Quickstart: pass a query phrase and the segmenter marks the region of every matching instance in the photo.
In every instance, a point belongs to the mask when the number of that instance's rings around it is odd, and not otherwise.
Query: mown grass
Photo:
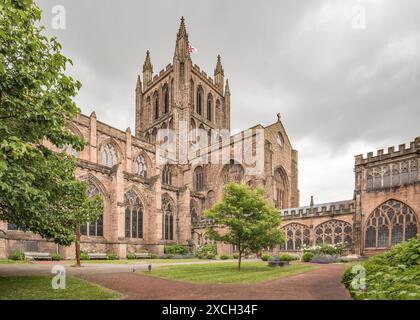
[[[82,260],[81,263],[84,264],[90,263],[91,264],[130,264],[149,263],[153,263],[151,264],[160,263],[169,263],[190,262],[202,262],[207,260],[201,260],[197,258],[190,258],[188,259],[133,259],[111,260]]]
[[[21,264],[30,263],[30,261],[26,260],[18,260],[4,259],[0,259],[0,264]]]
[[[0,300],[101,300],[120,299],[122,295],[116,292],[78,278],[67,276],[65,289],[52,289],[52,276],[22,276],[20,277],[0,277]]]
[[[142,271],[141,274],[169,279],[197,283],[211,283],[215,284],[232,283],[251,284],[306,272],[320,267],[299,263],[292,263],[291,265],[283,267],[269,267],[266,262],[243,262],[241,271],[237,271],[237,262],[226,262],[224,263],[202,264],[178,265],[161,267],[154,269],[150,272]]]

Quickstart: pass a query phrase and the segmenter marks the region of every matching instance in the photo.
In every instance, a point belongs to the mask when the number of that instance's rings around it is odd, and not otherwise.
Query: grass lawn
[[[145,271],[141,272],[142,274],[176,280],[198,283],[235,283],[250,284],[288,276],[319,268],[320,267],[299,263],[292,263],[291,265],[283,267],[271,267],[267,266],[267,262],[243,262],[241,271],[237,271],[237,262],[224,262],[226,263],[202,264],[181,265],[162,267],[154,269],[151,273]]]
[[[18,260],[4,259],[0,259],[0,264],[21,264],[30,263],[30,261],[26,260]]]
[[[101,300],[118,299],[122,297],[121,294],[80,279],[73,277],[67,276],[66,281],[66,289],[60,289],[54,290],[51,284],[52,276],[23,276],[19,277],[0,277],[0,300]]]
[[[189,262],[202,262],[207,260],[201,260],[197,258],[190,258],[188,259],[133,259],[111,260],[82,260],[81,263],[84,264],[92,263],[93,264],[104,264],[108,263],[113,264],[131,264],[146,263],[150,263],[154,264],[159,263],[168,263]],[[74,262],[76,261],[71,261]]]

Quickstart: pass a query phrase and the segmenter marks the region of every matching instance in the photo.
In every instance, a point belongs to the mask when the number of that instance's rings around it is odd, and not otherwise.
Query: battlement
[[[309,217],[322,216],[324,215],[328,216],[335,215],[350,214],[354,213],[355,209],[355,204],[354,200],[345,200],[341,201],[319,204],[311,206],[305,206],[293,208],[282,209],[282,213],[283,217],[288,219]]]
[[[148,91],[156,85],[160,80],[168,75],[171,71],[173,66],[172,64],[168,64],[165,68],[160,70],[159,73],[154,75],[152,80],[148,85],[146,90],[144,91],[146,92]]]
[[[355,165],[362,165],[373,162],[385,160],[406,155],[420,152],[420,137],[416,137],[414,141],[410,142],[408,148],[406,144],[400,144],[397,151],[394,146],[388,148],[386,153],[384,153],[384,149],[380,149],[376,151],[376,155],[372,152],[367,153],[367,156],[365,157],[361,154],[355,156]]]

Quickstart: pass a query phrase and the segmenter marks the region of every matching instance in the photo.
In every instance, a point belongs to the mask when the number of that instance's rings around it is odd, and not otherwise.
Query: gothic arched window
[[[195,168],[194,173],[194,190],[197,191],[202,191],[203,189],[203,169],[200,165],[199,167]]]
[[[155,92],[154,96],[153,100],[154,98],[154,118],[155,120],[159,118],[159,97],[157,92]]]
[[[80,232],[82,235],[89,236],[103,236],[103,213],[102,213],[99,218],[95,221],[80,225]],[[88,182],[88,187],[87,194],[89,197],[93,197],[98,195],[102,195],[99,189],[93,182],[89,181]]]
[[[213,119],[213,99],[211,94],[208,95],[207,104],[207,120],[209,120],[211,122]]]
[[[409,163],[408,161],[404,161],[402,162],[401,171],[401,184],[404,185],[409,183]]]
[[[171,169],[169,165],[165,165],[162,172],[162,183],[169,185],[173,184],[172,183],[172,174]]]
[[[275,171],[274,176],[274,186],[275,198],[274,196],[275,204],[276,208],[280,209],[289,207],[288,206],[287,199],[287,176],[283,169],[279,168]]]
[[[202,115],[203,101],[203,97],[204,93],[202,88],[200,85],[197,89],[196,108],[196,112],[201,115]]]
[[[114,146],[111,144],[106,144],[103,148],[101,154],[101,156],[102,164],[108,167],[110,167],[114,166],[117,162],[117,155]]]
[[[392,167],[392,186],[395,187],[400,185],[400,173],[399,164],[393,164]]]
[[[163,213],[162,220],[162,234],[163,240],[173,240],[174,238],[174,209],[175,211],[174,205],[172,199],[170,199],[170,197],[166,195],[162,197],[162,209]]]
[[[337,244],[342,243],[346,245],[346,247],[351,247],[353,242],[353,233],[352,226],[347,222],[339,220],[333,219],[320,224],[314,230],[315,236],[315,240],[316,244],[325,244],[323,243]]]
[[[404,203],[394,200],[388,200],[373,211],[366,220],[365,235],[365,248],[386,248],[403,241],[411,239],[417,234],[418,224],[416,215],[412,209]]]
[[[411,160],[411,165],[410,178],[410,182],[413,183],[417,181],[418,171],[418,163],[417,159],[413,159],[415,160]]]
[[[125,237],[128,238],[140,239],[143,238],[143,206],[137,194],[132,191],[128,191],[125,195]]]
[[[372,169],[368,169],[366,173],[367,189],[368,192],[373,190],[373,180]]]
[[[383,187],[386,188],[390,186],[390,171],[389,166],[385,166],[382,168],[383,174]]]
[[[231,160],[230,163],[225,165],[222,171],[222,180],[224,184],[225,184],[231,181],[238,183],[239,183],[244,179],[245,173],[244,169],[241,164],[237,163],[233,160]]]
[[[135,173],[140,176],[145,177],[147,177],[147,165],[145,159],[143,155],[138,156],[135,163]]]
[[[164,112],[165,114],[169,112],[169,92],[168,87],[166,84],[163,88],[164,107]]]
[[[302,224],[296,223],[291,223],[283,227],[284,232],[285,230],[286,240],[284,247],[283,245],[283,250],[291,251],[300,250],[303,245],[310,246],[310,228]]]

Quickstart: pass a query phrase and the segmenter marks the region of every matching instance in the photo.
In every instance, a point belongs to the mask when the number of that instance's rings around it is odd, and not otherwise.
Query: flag
[[[189,44],[189,49],[188,47],[189,53],[197,53],[198,51],[196,48]]]

